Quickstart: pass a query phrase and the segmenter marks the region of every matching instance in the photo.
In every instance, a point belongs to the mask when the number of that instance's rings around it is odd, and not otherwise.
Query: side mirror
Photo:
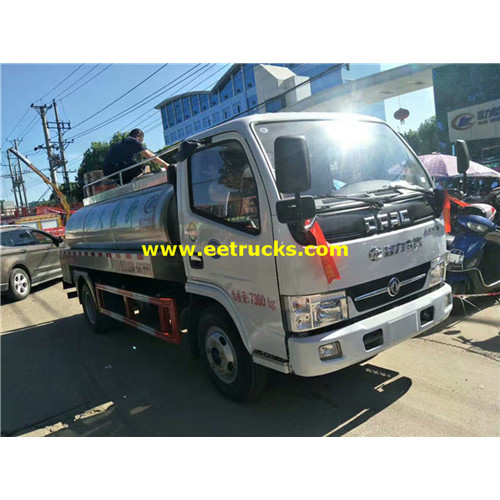
[[[457,140],[455,147],[457,162],[457,167],[458,173],[462,174],[466,173],[469,168],[470,160],[468,148],[466,142],[463,140]]]
[[[311,185],[311,177],[309,159],[306,140],[303,136],[281,136],[276,139],[274,145],[274,157],[276,180],[277,187],[280,193],[292,193],[296,194],[309,190]]]

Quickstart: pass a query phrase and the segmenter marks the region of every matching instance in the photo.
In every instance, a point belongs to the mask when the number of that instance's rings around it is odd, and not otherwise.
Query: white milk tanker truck
[[[412,150],[387,124],[371,117],[322,113],[277,113],[249,116],[228,122],[196,135],[177,146],[177,163],[164,172],[146,174],[130,183],[88,197],[66,225],[67,248],[60,251],[65,288],[77,288],[67,295],[80,298],[87,323],[97,332],[105,330],[111,318],[133,326],[167,342],[178,344],[185,336],[194,355],[199,357],[208,376],[225,396],[238,400],[253,398],[263,390],[268,369],[308,377],[327,374],[361,362],[436,325],[448,316],[453,305],[450,287],[444,282],[446,247],[442,211],[443,197]],[[205,248],[234,245],[240,248],[295,245],[296,255],[264,252],[259,257],[250,254],[204,253]],[[348,256],[334,256],[330,260],[306,254],[305,250],[322,242],[329,245],[347,245]],[[195,245],[194,254],[146,255],[141,245]]]

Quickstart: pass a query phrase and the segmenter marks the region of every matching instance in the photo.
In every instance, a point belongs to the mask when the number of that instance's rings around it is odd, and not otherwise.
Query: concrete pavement
[[[2,435],[99,436],[458,436],[500,436],[498,417],[500,408],[499,333],[500,306],[491,300],[476,302],[481,309],[466,318],[451,318],[441,327],[395,347],[362,365],[326,376],[308,379],[274,373],[261,400],[248,404],[238,404],[224,399],[204,376],[197,361],[191,361],[187,345],[173,346],[121,325],[106,335],[95,335],[86,328],[78,299],[67,299],[60,282],[36,288],[24,302],[1,304],[2,324],[1,350],[2,364]]]

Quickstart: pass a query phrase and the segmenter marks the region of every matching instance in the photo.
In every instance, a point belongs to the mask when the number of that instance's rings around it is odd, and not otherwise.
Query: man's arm
[[[159,158],[154,158],[152,161],[161,166],[165,168],[166,168],[170,165],[167,163]],[[146,149],[140,152],[143,157],[149,158],[153,158],[155,156],[152,152],[147,149]]]

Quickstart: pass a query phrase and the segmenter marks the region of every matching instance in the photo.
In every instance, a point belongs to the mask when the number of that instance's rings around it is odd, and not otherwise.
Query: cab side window
[[[191,197],[191,207],[194,212],[213,220],[229,225],[241,230],[255,234],[260,233],[260,221],[258,207],[257,185],[247,157],[241,145],[236,141],[228,141],[193,154],[189,163],[189,174]]]

